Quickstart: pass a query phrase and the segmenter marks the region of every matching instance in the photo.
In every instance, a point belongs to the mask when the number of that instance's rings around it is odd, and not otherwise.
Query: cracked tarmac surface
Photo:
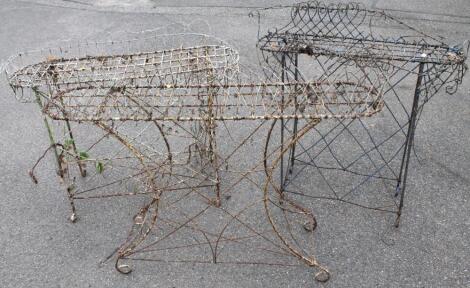
[[[404,214],[399,230],[392,227],[393,219],[381,215],[335,204],[330,207],[342,221],[338,224],[320,226],[319,257],[333,272],[332,279],[326,284],[316,283],[308,269],[254,266],[192,265],[185,264],[143,263],[128,277],[114,271],[113,263],[98,265],[123,239],[122,227],[126,226],[140,202],[123,200],[82,202],[78,204],[82,216],[75,225],[66,220],[69,212],[65,193],[60,189],[52,166],[40,172],[40,185],[34,185],[26,173],[48,143],[37,106],[17,103],[5,82],[0,81],[0,196],[0,287],[368,287],[470,287],[470,78],[468,74],[457,93],[453,95],[441,93],[434,98],[425,110],[416,133],[416,149],[420,162],[413,159]],[[236,44],[241,54],[255,60],[256,23],[248,18],[249,8],[292,3],[288,1],[215,1],[192,1],[189,8],[185,1],[75,0],[3,0],[0,11],[0,60],[20,51],[37,46],[47,47],[65,39],[81,39],[121,31],[138,31],[191,20],[197,28]],[[433,0],[402,1],[362,0],[370,8],[386,9],[414,25],[434,34],[447,36],[450,45],[470,38],[470,3],[466,0],[445,1]]]

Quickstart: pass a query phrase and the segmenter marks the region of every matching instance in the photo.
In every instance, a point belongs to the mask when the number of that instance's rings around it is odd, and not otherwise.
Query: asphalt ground
[[[320,257],[334,274],[327,284],[318,284],[304,268],[144,263],[139,265],[132,274],[125,276],[115,272],[112,262],[102,266],[97,264],[123,241],[126,226],[140,202],[131,200],[96,201],[78,204],[82,216],[75,225],[68,222],[69,209],[65,194],[59,185],[52,165],[42,170],[39,185],[34,185],[26,173],[49,143],[36,105],[18,103],[3,80],[0,85],[0,287],[321,287],[470,287],[470,81],[468,75],[455,95],[438,94],[426,107],[417,132],[415,144],[419,161],[413,160],[408,185],[407,202],[399,230],[392,228],[393,221],[376,221],[381,215],[365,213],[359,209],[335,208],[344,220],[341,225],[334,225],[328,233],[334,240],[320,245]],[[0,59],[31,48],[52,46],[64,39],[81,39],[126,31],[138,31],[183,22],[235,44],[242,55],[254,58],[257,25],[247,15],[251,8],[290,3],[286,1],[193,1],[140,1],[42,0],[2,1],[0,7]],[[470,4],[467,0],[445,1],[434,0],[402,1],[372,0],[363,2],[367,7],[386,10],[427,32],[445,36],[452,45],[470,38]]]

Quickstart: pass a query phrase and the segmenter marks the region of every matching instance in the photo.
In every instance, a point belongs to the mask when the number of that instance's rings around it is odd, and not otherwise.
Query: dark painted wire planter
[[[314,135],[293,145],[280,163],[284,168],[278,183],[284,194],[300,201],[311,199],[335,200],[364,208],[397,214],[395,225],[398,226],[404,203],[405,190],[416,127],[425,104],[444,87],[447,94],[453,94],[457,89],[467,69],[465,64],[468,48],[449,46],[438,38],[426,34],[381,11],[368,10],[358,4],[345,4],[329,5],[315,0],[287,6],[281,6],[257,10],[249,14],[258,20],[260,61],[269,67],[274,75],[267,74],[268,79],[282,74],[282,79],[304,80],[309,79],[341,79],[365,70],[366,82],[379,83],[378,87],[383,87],[384,108],[378,117],[361,119],[338,119],[325,125],[318,125]],[[303,123],[299,119],[280,121],[281,135],[295,135]],[[318,188],[313,190],[298,184],[307,178],[314,179]],[[269,24],[273,18],[280,24],[285,19],[284,25]],[[371,69],[380,75],[369,73],[367,69]]]

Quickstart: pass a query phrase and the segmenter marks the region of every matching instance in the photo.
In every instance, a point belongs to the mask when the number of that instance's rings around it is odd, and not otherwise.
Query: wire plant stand
[[[370,83],[382,83],[377,87],[383,87],[383,108],[378,118],[335,119],[324,125],[317,126],[315,135],[298,142],[289,149],[281,163],[285,167],[278,184],[283,193],[298,201],[319,200],[337,201],[368,209],[396,214],[395,225],[398,227],[404,204],[405,191],[416,128],[425,104],[444,87],[448,94],[455,94],[467,69],[466,62],[468,47],[447,45],[439,38],[428,35],[381,11],[368,10],[359,4],[328,4],[318,1],[310,1],[286,6],[280,6],[256,10],[250,13],[259,23],[258,39],[259,56],[261,64],[270,67],[271,74],[267,73],[268,79],[280,74],[285,79],[300,81],[304,79],[339,79],[362,70]],[[280,121],[281,135],[294,138],[301,123],[297,118],[290,121]],[[318,189],[313,190],[300,184],[307,178],[314,179]],[[278,19],[286,19],[283,25],[276,24],[282,22]],[[376,77],[370,69],[381,76]]]
[[[151,81],[163,83],[170,82],[175,75],[196,75],[209,68],[199,64],[201,71],[192,71],[197,61],[211,61],[210,68],[216,77],[216,73],[224,74],[231,69],[238,70],[238,53],[227,46],[222,40],[199,33],[163,33],[159,30],[136,33],[117,39],[75,42],[68,41],[61,46],[20,53],[10,58],[4,69],[9,83],[15,95],[20,102],[37,102],[41,110],[51,145],[39,159],[43,159],[48,151],[53,150],[56,159],[58,175],[66,190],[70,201],[72,213],[70,218],[73,222],[77,218],[75,200],[95,199],[141,195],[133,180],[133,171],[129,168],[128,157],[122,149],[116,150],[110,149],[108,133],[89,124],[76,125],[67,118],[56,121],[43,112],[54,95],[76,90],[84,91],[93,87],[134,87],[138,85],[145,85]],[[159,155],[171,156],[170,148],[166,142],[161,125],[151,124],[158,128],[155,141],[162,144],[158,151]],[[129,123],[123,123],[114,129],[133,130],[133,137],[141,137],[149,127],[137,127],[131,128]],[[38,166],[39,160],[30,171],[31,178],[37,183],[35,171]],[[198,46],[193,48],[189,47],[187,43]],[[101,181],[98,188],[96,183],[97,179]],[[159,79],[149,80],[152,76]],[[159,73],[155,74],[157,68]]]
[[[301,203],[285,198],[274,179],[282,169],[280,165],[285,154],[321,122],[330,119],[353,119],[374,116],[384,108],[381,82],[369,82],[362,70],[349,77],[316,80],[272,78],[265,81],[261,67],[256,70],[239,63],[238,53],[219,39],[200,34],[182,34],[148,36],[142,39],[116,42],[91,43],[41,52],[43,56],[13,69],[7,69],[7,78],[13,90],[21,101],[36,100],[41,108],[51,144],[29,173],[36,183],[35,169],[48,151],[54,151],[60,178],[65,184],[72,209],[71,221],[76,219],[74,200],[134,196],[146,197],[145,203],[135,215],[126,241],[116,251],[116,270],[125,274],[131,272],[128,261],[147,261],[276,265],[281,266],[305,265],[317,269],[315,279],[326,282],[331,275],[316,259],[312,242],[316,221],[313,211]],[[273,131],[276,122],[294,120],[304,121],[294,135],[286,136],[279,143]],[[20,55],[14,60],[21,63],[24,55]]]

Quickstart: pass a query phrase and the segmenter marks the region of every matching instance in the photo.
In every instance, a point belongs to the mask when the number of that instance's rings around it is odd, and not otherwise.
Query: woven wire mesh
[[[75,89],[59,93],[45,106],[45,111],[51,118],[59,120],[86,121],[108,120],[125,121],[123,120],[144,121],[159,120],[168,121],[229,120],[283,119],[344,118],[351,118],[371,116],[382,109],[379,92],[373,87],[361,86],[353,82],[326,82],[258,83],[232,81],[225,83],[178,85],[135,87],[122,86],[107,88],[93,88]]]
[[[16,97],[23,102],[30,102],[35,101],[36,97],[32,89],[42,92],[43,96],[49,97],[56,91],[72,89],[79,87],[87,87],[91,84],[109,87],[120,85],[134,86],[139,85],[145,85],[154,80],[162,83],[166,81],[173,82],[172,75],[180,73],[193,73],[195,62],[198,69],[209,69],[197,61],[211,61],[211,70],[223,75],[229,70],[237,70],[239,55],[223,41],[215,37],[199,33],[171,33],[163,34],[158,30],[131,34],[117,38],[94,41],[67,41],[61,46],[28,51],[19,53],[11,57],[3,65],[3,70]]]

